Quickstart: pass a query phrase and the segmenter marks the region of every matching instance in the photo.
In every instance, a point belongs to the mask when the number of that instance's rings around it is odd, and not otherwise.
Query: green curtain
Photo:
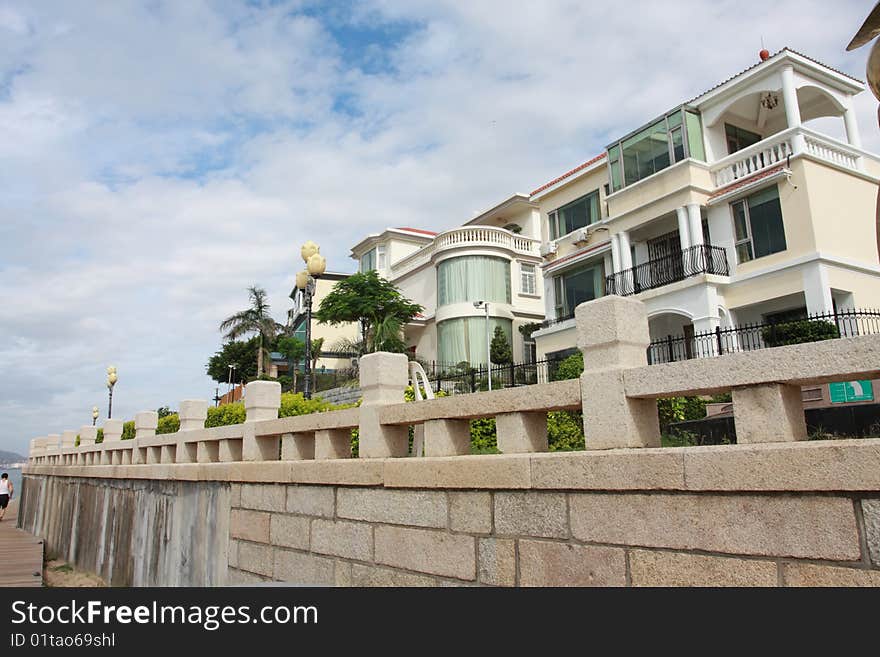
[[[465,256],[442,261],[438,266],[438,306],[454,303],[484,301],[506,303],[511,303],[510,262],[504,259],[490,256]]]
[[[438,341],[438,361],[445,364],[454,365],[465,360],[473,365],[485,364],[487,360],[486,327],[485,317],[475,316],[448,320],[438,323],[437,327]],[[494,333],[496,325],[501,327],[512,348],[512,321],[504,318],[489,317],[490,340]]]

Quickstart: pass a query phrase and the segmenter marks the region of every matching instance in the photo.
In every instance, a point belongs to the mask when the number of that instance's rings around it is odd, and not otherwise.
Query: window
[[[438,359],[445,366],[455,365],[465,361],[473,365],[487,363],[487,347],[486,320],[484,316],[474,316],[447,320],[437,323]],[[490,336],[494,336],[495,327],[501,326],[508,343],[512,345],[512,320],[503,318],[490,317],[488,330]]]
[[[521,283],[521,294],[536,295],[536,277],[535,266],[521,263],[520,265]]]
[[[735,234],[735,245],[738,262],[742,263],[774,253],[786,250],[786,245],[783,222],[777,187],[773,186],[732,204],[732,208]]]
[[[765,314],[763,318],[764,323],[769,324],[778,324],[787,322],[791,322],[808,319],[807,308],[804,306],[794,309]]]
[[[762,140],[762,136],[729,124],[725,124],[725,130],[728,152],[730,154],[737,152]]]
[[[587,226],[600,220],[599,199],[599,192],[597,190],[549,213],[550,235],[552,240],[568,234],[579,228]]]
[[[554,278],[555,306],[556,318],[571,316],[578,304],[601,297],[604,293],[604,276],[602,264],[597,265],[564,273]]]
[[[371,250],[362,255],[360,261],[360,272],[365,272],[373,270],[376,268],[376,249],[371,249]]]
[[[510,262],[504,259],[490,256],[464,256],[439,262],[437,269],[438,293],[438,305],[442,306],[447,304],[480,301],[511,303],[511,287]]]
[[[529,334],[523,337],[523,361],[526,363],[534,363],[537,361],[536,354],[536,342]]]
[[[386,267],[386,246],[383,244],[372,249],[361,256],[359,270],[361,272],[365,272],[373,270],[384,270]]]
[[[689,157],[705,161],[705,152],[703,144],[701,120],[698,113],[680,107],[666,116],[617,143],[610,146],[607,151],[611,192],[613,192],[647,177]]]

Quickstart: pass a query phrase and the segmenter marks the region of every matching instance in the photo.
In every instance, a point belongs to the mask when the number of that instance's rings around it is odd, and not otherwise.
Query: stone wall
[[[339,405],[356,403],[361,396],[361,389],[357,386],[344,386],[314,393],[314,396],[322,398],[326,402]]]
[[[880,586],[880,439],[754,445],[451,457],[111,466],[29,466],[22,512],[26,528],[48,538],[47,548],[72,555],[75,563],[135,584],[251,584],[273,581],[320,586],[582,586],[747,585],[752,586],[851,585]],[[187,564],[212,563],[211,576]],[[135,560],[129,567],[114,564],[127,558]],[[89,472],[89,478],[69,477],[76,472]]]
[[[226,579],[229,512],[229,484],[217,482],[162,481],[134,479],[63,477],[45,477],[26,475],[23,479],[23,490],[19,512],[19,523],[22,529],[44,538],[46,556],[57,556],[99,575],[109,584],[119,586],[206,586],[222,584]]]

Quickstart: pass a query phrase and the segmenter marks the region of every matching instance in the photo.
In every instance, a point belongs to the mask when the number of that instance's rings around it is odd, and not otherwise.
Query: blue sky
[[[515,192],[526,192],[600,152],[609,141],[756,62],[762,38],[772,52],[787,45],[863,79],[867,49],[846,54],[845,46],[874,3],[860,0],[832,3],[811,0],[617,3],[381,0],[358,2],[40,2],[0,0],[0,420],[0,448],[25,452],[30,438],[88,424],[92,405],[106,409],[105,367],[119,368],[113,415],[125,417],[187,398],[214,396],[214,384],[203,374],[207,358],[220,346],[219,321],[247,304],[247,285],[265,286],[278,319],[285,317],[301,244],[309,238],[319,242],[332,270],[354,271],[348,248],[367,233],[402,225],[440,230],[456,226]],[[880,151],[874,101],[867,92],[857,102],[864,144]]]

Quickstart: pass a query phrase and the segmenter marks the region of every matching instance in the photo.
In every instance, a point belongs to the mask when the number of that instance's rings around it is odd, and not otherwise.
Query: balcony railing
[[[433,242],[414,253],[392,264],[393,277],[397,277],[424,265],[436,253],[443,250],[466,247],[499,247],[520,255],[539,256],[540,241],[535,239],[521,236],[501,228],[485,226],[467,226],[446,231],[437,236]]]
[[[690,247],[663,257],[650,260],[635,267],[606,276],[606,294],[625,296],[656,288],[701,274],[729,275],[729,269],[725,250],[720,247],[705,244]]]

